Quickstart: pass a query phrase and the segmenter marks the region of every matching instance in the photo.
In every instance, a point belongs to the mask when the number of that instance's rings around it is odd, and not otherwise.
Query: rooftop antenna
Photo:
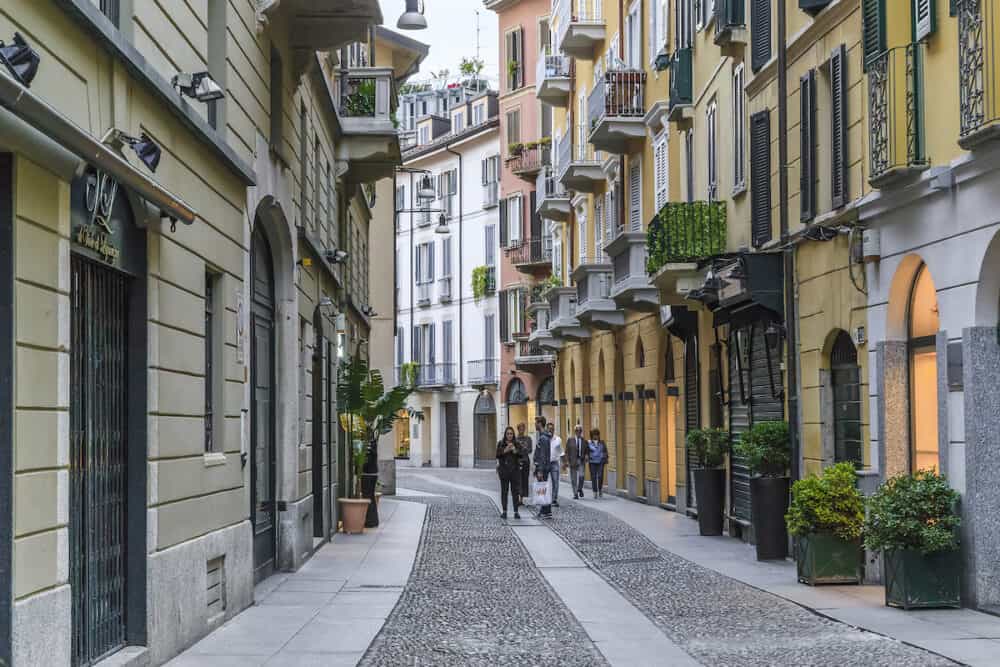
[[[480,13],[478,9],[475,11],[476,23],[476,59],[478,60],[480,57]]]

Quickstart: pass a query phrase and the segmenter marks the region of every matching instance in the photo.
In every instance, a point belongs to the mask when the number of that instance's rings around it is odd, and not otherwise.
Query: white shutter
[[[642,69],[642,11],[641,2],[636,1],[631,14],[632,20],[631,19],[632,33],[630,47],[630,67],[638,69]]]
[[[638,232],[642,230],[641,215],[641,166],[637,160],[635,164],[630,165],[629,174],[629,230],[633,232]]]
[[[915,37],[917,41],[921,40],[930,35],[933,30],[933,0],[913,0],[913,11],[915,30]]]
[[[508,223],[509,245],[514,246],[521,242],[523,202],[521,195],[516,195],[508,200],[509,205],[508,216]]]
[[[595,213],[594,235],[595,257],[595,262],[601,263],[603,260],[604,232],[603,199],[597,196],[594,207]]]
[[[648,32],[648,55],[650,63],[655,57],[659,48],[657,41],[659,33],[659,4],[658,0],[654,0],[649,6],[650,14],[649,20],[650,24],[650,29]]]
[[[587,259],[587,240],[586,217],[581,214],[579,221],[579,232],[580,256],[579,254],[580,263],[586,263]]]
[[[606,243],[610,243],[617,231],[616,226],[617,212],[614,206],[614,199],[612,191],[610,190],[605,193],[605,201],[604,205],[605,215],[605,239]]]
[[[668,169],[667,164],[668,154],[667,133],[662,131],[657,138],[654,145],[654,172],[655,206],[658,212],[668,201]]]

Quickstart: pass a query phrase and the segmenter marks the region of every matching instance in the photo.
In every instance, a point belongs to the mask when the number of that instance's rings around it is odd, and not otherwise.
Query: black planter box
[[[960,607],[961,563],[961,550],[939,552],[925,555],[916,550],[888,550],[883,553],[883,578],[886,598],[886,605],[906,609],[923,608]]]
[[[788,539],[784,515],[788,509],[790,481],[788,477],[753,477],[750,481],[752,523],[756,541],[757,560],[785,559],[788,554]]]
[[[859,584],[862,576],[861,567],[861,550],[860,539],[849,541],[830,533],[811,533],[796,539],[796,560],[798,581],[810,585],[835,584]]]
[[[715,536],[723,534],[723,510],[725,494],[725,470],[720,468],[706,469],[702,468],[693,470],[698,511],[699,535],[704,536]]]

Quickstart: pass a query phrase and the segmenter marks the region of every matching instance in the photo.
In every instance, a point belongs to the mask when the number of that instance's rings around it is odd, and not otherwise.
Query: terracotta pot
[[[364,532],[365,528],[365,521],[368,507],[370,500],[366,498],[339,498],[338,500],[341,506],[341,512],[343,528],[343,532],[349,534],[359,534]]]

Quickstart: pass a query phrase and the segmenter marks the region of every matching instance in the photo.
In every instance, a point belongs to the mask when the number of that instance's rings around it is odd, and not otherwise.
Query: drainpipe
[[[411,278],[415,280],[416,278],[413,274],[415,267],[414,242],[413,214],[414,204],[413,172],[410,172],[410,193],[411,199],[409,207],[410,210],[409,217],[410,270]],[[415,305],[414,301],[415,283],[411,283],[409,291],[410,326],[411,346],[411,363],[419,364],[419,360],[412,357],[416,350],[413,337],[415,333],[414,312]]]
[[[795,289],[795,265],[794,246],[788,243],[789,234],[788,151],[787,124],[787,20],[785,2],[777,2],[777,30],[778,50],[777,54],[779,161],[779,221],[783,252],[783,272],[785,299],[785,325],[787,334],[786,379],[788,402],[788,417],[791,451],[791,475],[793,480],[800,477],[800,449],[798,383],[798,328]]]
[[[453,149],[450,142],[444,147],[447,152],[457,156],[459,161],[458,176],[459,218],[458,241],[458,299],[459,309],[458,328],[459,356],[458,362],[459,368],[459,385],[463,384],[464,339],[463,332],[463,304],[462,299],[463,255],[462,248],[463,226],[463,155]]]
[[[625,204],[626,195],[625,180],[625,154],[619,154],[618,177],[619,187],[618,218],[618,222],[624,232],[627,212]],[[624,0],[619,0],[618,6],[619,12],[619,25],[618,29],[619,45],[619,51],[618,56],[621,62],[624,63],[624,58],[625,38],[623,29],[624,23]],[[617,236],[617,229],[614,234]]]

